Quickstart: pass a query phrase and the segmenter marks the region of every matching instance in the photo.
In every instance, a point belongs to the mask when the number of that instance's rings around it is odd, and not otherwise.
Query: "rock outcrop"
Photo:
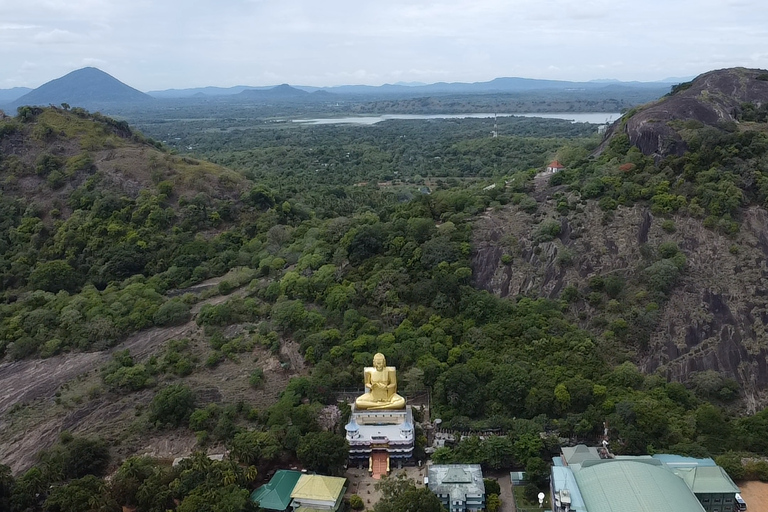
[[[532,215],[512,206],[497,211],[489,210],[476,223],[474,233],[473,273],[477,286],[501,296],[542,296],[557,300],[568,286],[579,289],[580,297],[568,307],[571,318],[600,339],[616,317],[628,320],[633,330],[641,328],[637,321],[630,320],[632,308],[644,310],[637,297],[644,292],[644,271],[650,264],[649,253],[665,242],[674,242],[687,257],[686,267],[666,300],[660,303],[643,344],[612,345],[620,358],[630,357],[647,373],[660,372],[671,380],[688,382],[695,373],[711,370],[740,383],[746,408],[753,411],[768,402],[768,224],[768,211],[757,206],[745,210],[741,232],[733,238],[705,228],[701,220],[681,215],[672,217],[677,229],[672,233],[662,228],[663,219],[655,217],[646,206],[620,207],[609,217],[594,203],[586,203],[562,217],[555,212],[554,189],[549,189],[549,196],[540,201],[538,212]],[[593,276],[619,276],[627,284],[615,302],[602,293],[599,303],[590,301],[590,280]],[[561,224],[560,236],[542,242],[537,234],[538,226],[555,220]]]
[[[627,135],[631,144],[640,149],[643,154],[659,159],[669,155],[681,155],[688,149],[680,131],[686,121],[717,127],[737,121],[737,114],[742,103],[753,103],[758,106],[768,103],[768,71],[759,69],[731,68],[704,73],[691,82],[678,85],[673,92],[658,101],[628,113],[612,126],[598,152],[602,151],[613,136],[623,133]]]

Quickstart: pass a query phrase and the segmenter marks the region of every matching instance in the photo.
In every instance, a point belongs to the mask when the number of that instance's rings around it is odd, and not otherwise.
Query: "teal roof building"
[[[551,469],[551,493],[554,512],[734,512],[738,510],[736,496],[739,490],[727,473],[710,458],[700,459],[671,454],[664,454],[637,456],[618,456],[582,445],[574,447],[563,447],[560,457],[553,458],[555,464]]]
[[[661,462],[651,459],[617,459],[612,460],[585,460],[579,468],[574,468],[574,476],[577,483],[587,511],[596,512],[705,512],[702,506],[683,480],[664,467]]]
[[[286,470],[278,470],[269,482],[253,491],[251,495],[251,500],[258,503],[260,507],[267,510],[280,511],[282,512],[288,510],[292,499],[291,495],[298,481],[302,475],[300,471]]]
[[[664,461],[671,471],[683,480],[695,495],[707,512],[733,512],[737,510],[735,495],[739,493],[739,489],[724,469],[717,466],[711,458],[699,459],[687,457],[664,455],[654,455],[654,458]]]

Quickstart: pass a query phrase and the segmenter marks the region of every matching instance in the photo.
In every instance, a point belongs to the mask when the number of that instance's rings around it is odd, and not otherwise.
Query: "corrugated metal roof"
[[[278,470],[268,483],[256,489],[251,495],[251,501],[258,502],[260,507],[266,509],[283,511],[288,508],[291,500],[291,494],[297,482],[303,474],[299,471],[285,470]]]
[[[658,465],[648,463],[648,459],[642,460],[625,460],[616,460],[592,461],[573,472],[588,512],[700,512],[704,510],[694,495],[681,479],[655,461]]]
[[[690,489],[697,494],[720,493],[738,493],[739,489],[723,469],[718,466],[705,466],[701,467],[673,467],[672,470],[676,475],[683,479]]]
[[[589,447],[583,444],[580,444],[574,447],[564,447],[561,449],[563,458],[566,464],[566,465],[579,464],[587,460],[591,460],[600,459],[598,449],[594,447]]]
[[[673,454],[654,454],[652,457],[672,467],[675,466],[716,466],[715,461],[711,458],[699,458],[689,457]]]
[[[572,471],[569,467],[554,466],[551,473],[553,488],[555,492],[566,489],[570,492],[571,503],[570,510],[577,512],[586,512],[587,510],[582,496]]]

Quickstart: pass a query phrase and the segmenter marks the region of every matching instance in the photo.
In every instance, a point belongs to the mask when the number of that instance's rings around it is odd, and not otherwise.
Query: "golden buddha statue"
[[[357,398],[355,402],[356,408],[362,410],[380,410],[403,409],[405,406],[405,399],[396,393],[397,388],[396,373],[396,368],[386,366],[386,360],[384,354],[376,353],[373,359],[373,367],[369,367],[365,368],[364,375],[365,385],[367,392]]]

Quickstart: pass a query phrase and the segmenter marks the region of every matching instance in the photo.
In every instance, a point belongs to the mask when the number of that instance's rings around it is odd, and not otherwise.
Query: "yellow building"
[[[292,505],[294,512],[302,512],[335,511],[339,509],[346,489],[346,478],[304,474],[298,480],[291,494],[292,501]]]

